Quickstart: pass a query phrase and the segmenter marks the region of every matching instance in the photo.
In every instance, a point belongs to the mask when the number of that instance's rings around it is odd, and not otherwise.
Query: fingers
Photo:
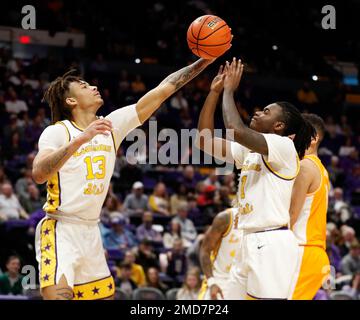
[[[224,69],[223,65],[220,65],[219,70],[217,76],[218,74],[218,76],[223,74]]]

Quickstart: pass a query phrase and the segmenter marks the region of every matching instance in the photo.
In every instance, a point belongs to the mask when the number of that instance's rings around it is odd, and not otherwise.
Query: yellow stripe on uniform
[[[295,179],[299,172],[300,168],[300,161],[298,155],[296,155],[297,164],[297,168],[296,173],[294,176],[287,176],[280,173],[275,170],[270,164],[267,160],[266,161],[263,155],[262,158],[262,159],[267,169],[276,176],[284,180],[291,180]]]
[[[208,288],[207,284],[207,280],[205,277],[202,282],[201,288],[198,295],[198,300],[204,300],[207,289]]]
[[[56,248],[56,227],[57,221],[54,219],[48,218],[42,221],[40,230],[41,234],[40,235],[41,255],[40,274],[40,287],[43,288],[52,285],[56,284],[57,255]]]
[[[88,283],[80,284],[75,284],[73,289],[74,293],[74,300],[96,300],[109,298],[114,295],[115,291],[115,286],[114,281],[112,276],[110,276],[102,279],[93,281]]]
[[[58,171],[53,177],[48,180],[47,185],[47,201],[43,208],[45,212],[51,213],[56,211],[59,206],[60,206],[61,202],[60,195],[61,195],[60,180],[60,176]]]

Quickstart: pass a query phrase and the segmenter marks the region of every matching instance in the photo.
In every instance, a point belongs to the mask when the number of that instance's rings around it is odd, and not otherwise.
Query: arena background
[[[359,154],[360,136],[359,37],[355,36],[359,29],[360,0],[303,3],[288,1],[129,1],[126,5],[105,1],[100,2],[55,0],[51,1],[12,1],[1,6],[0,22],[0,277],[6,277],[8,257],[18,255],[22,266],[12,265],[15,271],[26,265],[37,267],[34,255],[34,228],[43,215],[42,208],[46,194],[44,185],[35,185],[31,178],[31,169],[40,134],[49,123],[50,114],[48,106],[42,102],[43,92],[54,78],[70,68],[76,68],[87,81],[98,86],[105,102],[99,113],[105,115],[117,108],[133,103],[171,72],[195,60],[186,43],[186,32],[189,25],[196,17],[206,14],[216,14],[228,22],[234,35],[233,47],[210,68],[168,100],[154,116],[159,130],[163,128],[196,128],[199,113],[209,89],[209,85],[220,63],[235,56],[241,58],[247,67],[237,94],[238,109],[245,121],[258,109],[273,101],[288,100],[304,111],[321,115],[326,123],[326,136],[320,149],[320,157],[329,171],[332,187],[329,201],[327,249],[336,277],[336,290],[320,290],[316,299],[359,299],[360,287],[360,169]],[[196,270],[199,266],[198,253],[204,230],[216,213],[230,206],[237,189],[237,171],[227,177],[214,175],[212,166],[130,165],[124,157],[129,142],[124,142],[119,151],[111,188],[103,209],[101,226],[109,264],[119,287],[126,276],[125,252],[130,249],[135,253],[137,277],[129,290],[134,291],[137,286],[157,287],[169,298],[176,298],[176,292],[168,290],[182,287],[188,272],[198,278]],[[183,222],[182,238],[183,247],[173,246],[177,235],[171,232],[171,222],[186,204],[189,221]],[[0,280],[1,299],[39,298],[36,290],[7,289]],[[36,30],[23,30],[21,9],[28,3],[36,8]],[[336,7],[336,30],[323,30],[321,22],[324,16],[321,10],[326,3]],[[131,210],[133,199],[129,198],[133,185],[137,180],[144,184],[143,210]],[[112,221],[124,225],[122,250],[116,247],[109,240],[113,231]],[[155,230],[144,236],[144,230],[139,229],[144,211],[151,211]],[[4,194],[12,194],[11,200],[18,199],[25,213],[20,214]],[[183,290],[184,298],[196,297],[197,285],[191,290]],[[218,107],[215,127],[223,128],[221,111]],[[157,202],[168,208],[162,211]],[[142,280],[142,268],[147,276]],[[118,290],[117,298],[124,298]]]

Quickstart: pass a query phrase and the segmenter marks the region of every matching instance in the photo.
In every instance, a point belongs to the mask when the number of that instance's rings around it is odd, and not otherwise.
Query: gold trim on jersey
[[[111,134],[113,142],[115,155],[116,157],[117,152],[116,143],[114,135],[112,131],[111,130]]]
[[[81,284],[75,284],[73,289],[74,295],[74,300],[99,300],[109,298],[113,296],[115,292],[115,286],[113,277],[110,275],[108,277],[90,282]]]
[[[61,121],[59,121],[54,124],[60,124],[64,126],[66,130],[68,137],[68,142],[72,141],[71,140],[71,136],[69,130],[65,124]]]
[[[41,224],[40,233],[40,248],[41,252],[40,257],[41,260],[40,265],[40,287],[42,288],[56,284],[57,260],[56,237],[56,228],[57,220],[50,218],[45,218]]]
[[[206,293],[208,288],[207,281],[206,277],[205,277],[202,282],[202,283],[198,296],[198,300],[204,300],[205,296]]]
[[[87,153],[95,151],[100,151],[111,152],[112,147],[109,145],[99,144],[101,145],[89,145],[85,147],[81,148],[81,150],[80,151],[76,151],[73,155],[73,157],[78,157],[86,153]]]
[[[229,210],[225,210],[229,213],[230,217],[230,220],[227,228],[223,234],[222,233],[222,238],[226,237],[230,232],[232,228],[233,222],[233,215],[231,209],[227,209]]]
[[[270,164],[267,160],[265,160],[264,156],[261,156],[264,163],[267,169],[276,176],[281,179],[285,180],[290,181],[294,179],[295,179],[299,172],[300,168],[300,161],[298,155],[296,155],[297,164],[297,168],[296,173],[294,176],[287,176],[280,173],[275,170]]]
[[[51,213],[56,211],[57,209],[61,204],[61,194],[60,179],[60,175],[58,171],[57,173],[53,175],[53,177],[48,180],[47,185],[47,199],[46,203],[44,207],[45,212],[47,212]]]
[[[71,124],[77,129],[83,132],[85,129],[79,127],[74,121],[70,121]]]

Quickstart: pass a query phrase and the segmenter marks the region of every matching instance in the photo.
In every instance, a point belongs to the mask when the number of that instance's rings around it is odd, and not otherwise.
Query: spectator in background
[[[120,215],[115,215],[110,218],[111,227],[111,231],[104,236],[104,247],[108,250],[114,249],[125,250],[136,246],[136,241],[134,235],[130,231],[126,229],[126,221],[124,217]]]
[[[197,200],[197,204],[199,208],[202,212],[204,217],[204,223],[207,224],[211,224],[211,222],[213,218],[216,214],[218,212],[216,207],[215,198],[216,187],[212,185],[207,185],[203,190],[198,196]]]
[[[1,189],[1,185],[7,181],[8,179],[5,173],[4,168],[1,164],[0,167],[0,187]]]
[[[137,227],[136,234],[137,240],[140,242],[145,239],[147,239],[153,242],[162,242],[162,237],[160,233],[153,228],[153,217],[152,212],[148,211],[145,211],[142,218],[143,223]]]
[[[177,213],[179,207],[185,205],[187,205],[187,190],[185,184],[179,184],[177,190],[177,192],[173,194],[170,198],[170,200],[171,214],[174,215]]]
[[[297,97],[298,101],[306,107],[310,108],[311,111],[312,109],[311,107],[318,103],[318,99],[316,93],[311,89],[309,84],[308,82],[304,82],[303,86],[297,92]]]
[[[167,263],[168,261],[167,270],[167,274],[172,277],[175,278],[176,276],[180,276],[185,275],[186,270],[187,266],[187,261],[182,241],[179,237],[178,239],[174,240],[173,246],[171,250],[167,252]]]
[[[350,252],[342,259],[341,264],[341,268],[342,274],[347,275],[355,275],[356,273],[360,273],[360,244],[358,243],[353,243],[350,248]]]
[[[358,272],[354,274],[354,275],[351,282],[351,285],[345,285],[342,289],[342,291],[346,292],[352,296],[354,300],[360,300],[360,272]]]
[[[25,197],[28,195],[28,186],[34,183],[32,179],[32,173],[31,169],[25,169],[25,168],[21,170],[23,177],[17,180],[15,186],[15,188],[16,194],[20,197],[18,198]]]
[[[343,157],[347,157],[351,155],[356,149],[354,145],[353,144],[351,136],[347,136],[345,142],[340,148],[339,152],[339,156]]]
[[[8,95],[7,99],[5,99],[5,104],[6,110],[9,114],[10,113],[18,114],[23,111],[27,112],[28,111],[28,107],[25,101],[18,99],[17,93],[16,92],[13,87],[9,87],[8,92],[7,91]]]
[[[168,199],[166,187],[164,183],[161,182],[156,184],[153,194],[149,197],[149,204],[150,210],[151,210],[155,213],[162,215],[169,216],[170,214],[169,207],[170,207]]]
[[[13,192],[12,186],[10,182],[6,182],[1,185],[0,204],[0,221],[14,220],[22,218],[23,219],[28,219],[29,217],[28,215],[22,207],[17,197]]]
[[[204,184],[207,188],[207,186],[213,186],[218,190],[221,186],[220,182],[218,180],[218,175],[216,175],[215,171],[212,171],[209,175],[204,181]]]
[[[23,277],[20,273],[20,266],[21,268],[20,257],[13,255],[8,258],[6,264],[6,270],[7,270],[4,274],[0,275],[0,294],[7,295],[23,295],[23,290],[22,281]]]
[[[160,280],[159,275],[159,269],[155,267],[151,267],[147,270],[146,275],[146,287],[149,287],[158,289],[164,294],[166,294],[166,291],[170,288]]]
[[[101,211],[101,221],[105,224],[109,224],[111,216],[114,212],[118,213],[122,211],[122,205],[118,198],[113,193],[109,192],[106,198],[105,203]]]
[[[120,276],[115,282],[116,287],[122,290],[130,297],[131,297],[133,292],[137,287],[136,283],[131,279],[131,266],[130,264],[126,262],[122,262],[120,265]]]
[[[217,206],[217,211],[220,212],[225,210],[231,207],[231,203],[230,194],[229,188],[225,186],[221,186],[215,198],[216,208]]]
[[[183,173],[183,175],[178,179],[178,183],[181,184],[185,185],[186,188],[188,192],[193,193],[195,192],[197,181],[195,177],[195,171],[193,166],[192,165],[188,165],[184,168]]]
[[[169,249],[173,248],[174,242],[179,239],[181,239],[184,247],[187,248],[191,246],[192,242],[187,240],[186,239],[182,237],[181,230],[181,224],[173,219],[170,223],[170,228],[169,232],[165,232],[163,238],[163,240],[164,248]]]
[[[133,251],[131,250],[126,250],[124,258],[124,262],[130,265],[131,269],[131,280],[139,287],[140,287],[144,286],[146,282],[144,269],[143,268],[140,264],[135,263],[136,257]],[[121,275],[121,271],[119,269],[118,275],[120,276]]]
[[[145,239],[140,242],[140,243],[136,251],[136,263],[142,266],[145,272],[146,273],[148,269],[152,267],[159,268],[159,262],[157,257],[153,250],[150,240]]]
[[[183,95],[183,91],[179,90],[170,100],[170,106],[175,109],[177,110],[186,109],[188,108],[188,103],[186,99]]]
[[[178,222],[181,226],[181,234],[183,238],[191,242],[192,242],[196,239],[197,233],[196,229],[193,223],[189,218],[188,220],[188,207],[187,205],[183,205],[179,207],[177,214],[173,219],[174,221]]]
[[[25,211],[29,213],[30,214],[42,208],[44,203],[44,199],[41,198],[39,190],[36,185],[32,183],[28,186],[27,193],[19,198],[21,204]]]
[[[193,267],[187,271],[184,283],[182,287],[177,293],[176,299],[179,300],[198,300],[198,296],[200,292],[201,286],[200,269],[196,267]]]
[[[146,87],[145,84],[142,80],[141,76],[140,75],[136,75],[135,80],[131,82],[131,88],[133,93],[137,95],[139,95],[145,92],[146,91]]]
[[[331,217],[334,222],[340,223],[344,223],[351,218],[351,210],[349,204],[344,200],[343,196],[343,192],[342,188],[335,188],[333,191],[333,197],[330,201],[330,208],[333,212],[333,216]]]
[[[327,168],[327,172],[328,170],[330,180],[333,186],[333,187],[337,187],[343,183],[344,179],[344,170],[340,167],[339,162],[339,157],[335,156],[332,156],[331,159],[330,164]]]
[[[148,206],[148,200],[149,202],[148,196],[144,194],[144,186],[142,182],[138,181],[133,184],[132,189],[132,193],[127,195],[124,202],[124,209],[126,213],[130,216],[135,216],[133,215],[139,216],[143,215],[145,211],[149,209]]]
[[[187,253],[186,253],[188,261],[188,267],[196,267],[201,268],[199,257],[200,249],[202,242],[204,238],[204,234],[206,232],[207,228],[205,228],[204,233],[202,233],[198,235],[194,243],[187,249]]]
[[[343,225],[340,230],[341,231],[342,239],[342,243],[340,247],[340,249],[342,253],[343,256],[347,254],[348,254],[349,251],[351,247],[354,243],[358,243],[358,239],[357,241],[355,230],[351,227],[346,225]]]
[[[105,61],[103,55],[99,53],[98,55],[97,53],[95,60],[91,63],[90,70],[96,73],[99,73],[106,72],[108,69],[107,63]]]

